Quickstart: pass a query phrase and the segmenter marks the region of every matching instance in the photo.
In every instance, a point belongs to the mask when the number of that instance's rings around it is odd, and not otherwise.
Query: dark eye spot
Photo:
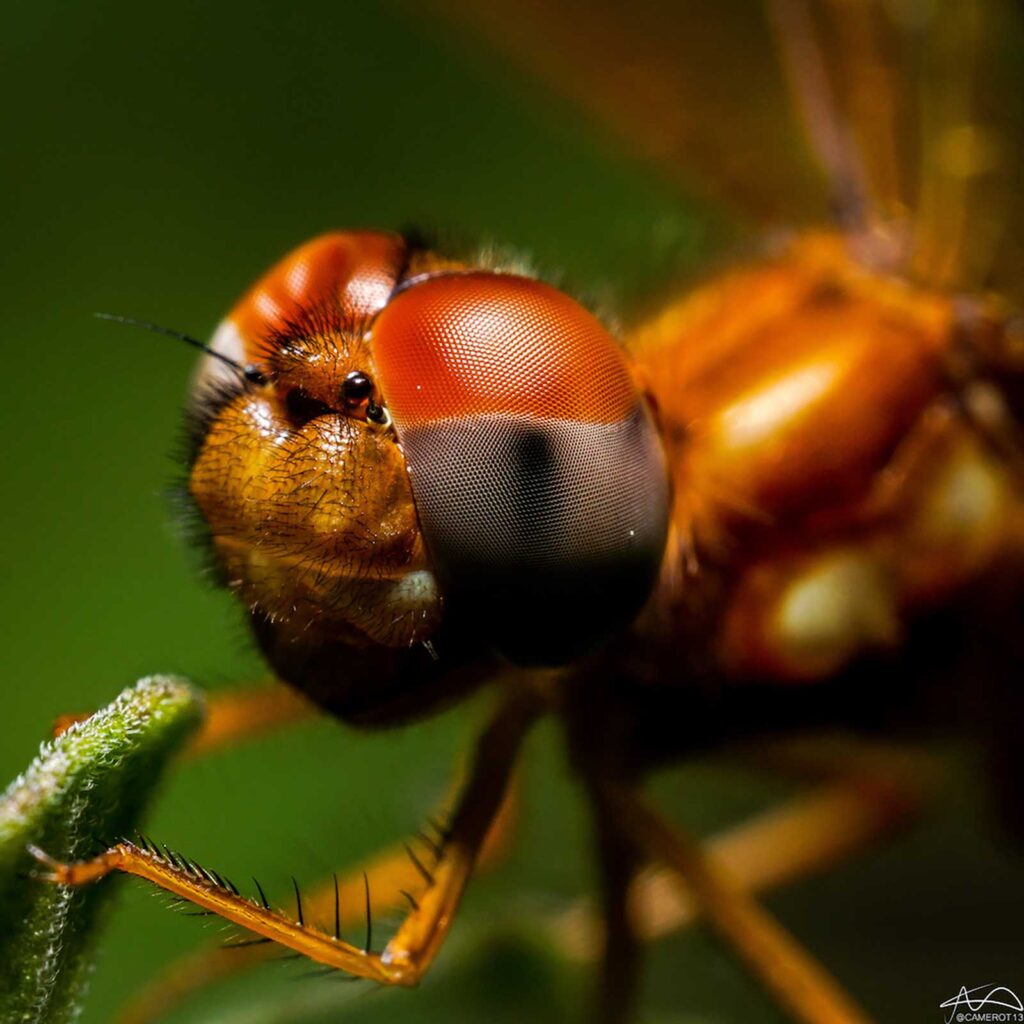
[[[372,379],[362,371],[355,370],[348,373],[341,385],[341,396],[346,405],[359,405],[371,398],[374,392],[374,385]]]
[[[318,417],[330,414],[334,411],[330,406],[311,395],[302,388],[291,388],[285,396],[285,403],[289,417],[299,426]]]

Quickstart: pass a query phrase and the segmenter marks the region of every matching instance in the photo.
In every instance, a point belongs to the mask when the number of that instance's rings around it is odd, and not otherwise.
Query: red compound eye
[[[612,625],[630,618],[649,591],[660,561],[667,527],[668,491],[663,452],[617,343],[591,314],[556,289],[530,279],[484,271],[436,276],[400,292],[379,315],[372,330],[372,345],[382,392],[403,445],[425,539],[452,601],[488,618],[487,628],[507,652],[528,660],[558,661],[604,638]]]
[[[410,427],[455,417],[502,413],[531,417],[606,423],[624,418],[636,402],[636,393],[618,346],[596,318],[563,293],[541,282],[516,276],[477,272],[431,278],[399,295],[380,315],[373,331],[374,349],[381,372],[386,375],[387,398],[393,415]]]

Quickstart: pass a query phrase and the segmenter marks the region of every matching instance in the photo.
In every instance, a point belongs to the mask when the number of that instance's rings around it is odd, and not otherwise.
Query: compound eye
[[[398,294],[376,318],[372,338],[377,371],[405,455],[423,532],[451,609],[461,609],[505,653],[522,661],[559,662],[603,641],[614,627],[631,619],[653,586],[665,544],[668,510],[667,472],[660,442],[619,347],[596,319],[567,296],[540,282],[510,275],[474,272],[433,277]]]

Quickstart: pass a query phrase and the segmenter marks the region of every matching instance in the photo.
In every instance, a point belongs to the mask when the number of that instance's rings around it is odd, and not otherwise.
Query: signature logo
[[[1024,1022],[1024,1005],[1016,994],[1005,986],[987,984],[968,989],[962,985],[957,995],[940,1004],[940,1008],[949,1011],[945,1024],[951,1024],[954,1020],[958,1022]]]

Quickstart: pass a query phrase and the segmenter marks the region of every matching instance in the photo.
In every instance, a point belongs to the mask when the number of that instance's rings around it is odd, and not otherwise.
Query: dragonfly
[[[593,1020],[628,1020],[636,988],[639,937],[668,898],[634,899],[640,868],[655,862],[795,1020],[856,1021],[867,1015],[747,893],[753,863],[725,869],[643,798],[640,783],[655,768],[711,747],[864,719],[873,727],[918,698],[918,625],[984,591],[996,623],[1019,607],[1021,452],[1018,424],[1022,331],[1012,303],[1012,226],[991,210],[1013,141],[971,117],[970,67],[941,64],[995,23],[999,8],[887,11],[869,4],[815,8],[779,1],[763,17],[739,6],[684,32],[674,11],[535,5],[524,11],[452,12],[524,57],[538,74],[601,114],[639,153],[691,188],[696,172],[765,225],[761,252],[673,297],[618,340],[582,306],[513,265],[445,253],[413,237],[366,231],[328,234],[287,256],[240,301],[211,341],[197,384],[190,489],[224,580],[250,611],[257,641],[279,676],[352,725],[397,724],[442,709],[483,684],[501,692],[500,708],[479,743],[453,814],[432,839],[431,864],[409,853],[408,916],[385,948],[358,947],[291,916],[234,892],[152,845],[120,843],[89,863],[44,862],[57,882],[83,885],[116,870],[138,874],[253,933],[335,969],[383,984],[416,984],[441,948],[475,865],[500,819],[520,743],[537,718],[558,717],[594,815],[605,927]],[[809,758],[818,770],[846,781],[832,803],[797,814],[797,865],[826,837],[836,858],[905,812],[916,787],[885,758],[842,758],[834,750]],[[716,32],[734,44],[755,38],[741,96],[722,73]],[[929,59],[939,96],[934,109],[900,109]],[[871,814],[836,844],[851,819],[850,778],[862,793],[868,776]],[[793,146],[764,140],[775,111],[789,109]],[[757,847],[761,863],[786,832],[768,832]]]

